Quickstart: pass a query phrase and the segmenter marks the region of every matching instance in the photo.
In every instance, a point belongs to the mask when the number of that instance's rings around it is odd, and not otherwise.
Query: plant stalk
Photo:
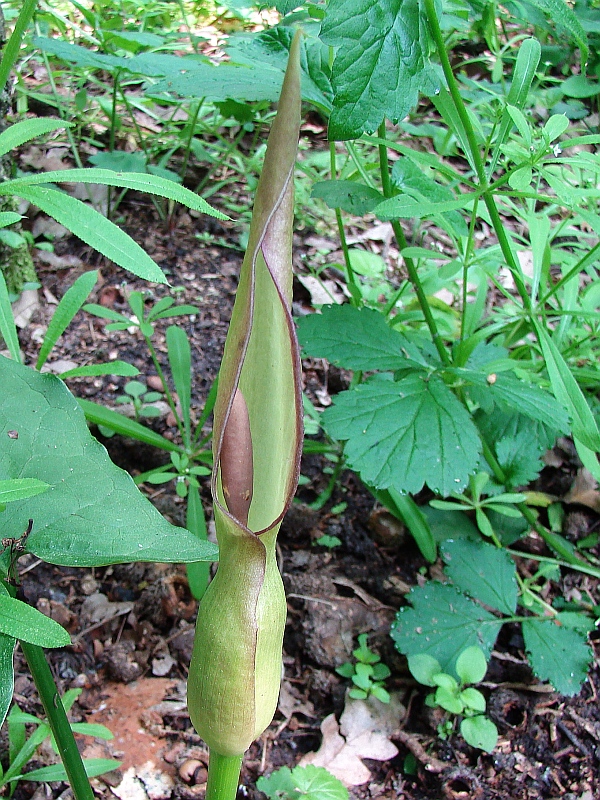
[[[56,741],[60,757],[65,768],[72,790],[76,800],[94,800],[94,796],[63,705],[42,647],[20,641],[22,651],[27,661],[47,717],[51,729]]]
[[[407,271],[409,280],[412,285],[417,296],[418,301],[435,346],[443,364],[447,366],[451,365],[451,360],[440,335],[413,259],[403,256]],[[381,179],[384,197],[391,197],[392,193],[386,144],[378,144]],[[394,234],[401,250],[407,247],[406,237],[399,222],[396,218],[392,223]],[[380,140],[386,140],[385,120],[379,127],[378,136]]]
[[[205,800],[235,800],[239,783],[241,767],[243,755],[237,756],[224,756],[211,749],[209,757],[209,762],[208,779]]]

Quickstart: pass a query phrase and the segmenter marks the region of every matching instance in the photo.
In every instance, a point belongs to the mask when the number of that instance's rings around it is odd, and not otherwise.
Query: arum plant
[[[300,123],[299,34],[295,34],[277,113],[270,135],[262,174],[257,190],[249,238],[223,358],[214,413],[212,493],[220,558],[217,572],[200,605],[188,686],[188,705],[193,724],[210,749],[207,800],[235,798],[243,753],[270,723],[276,707],[280,683],[282,642],[286,615],[285,594],[276,561],[276,536],[297,484],[302,438],[302,408],[299,353],[291,313],[292,267],[293,176]]]

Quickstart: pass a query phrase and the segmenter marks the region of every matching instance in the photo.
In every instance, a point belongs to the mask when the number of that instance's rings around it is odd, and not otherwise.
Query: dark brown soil
[[[530,673],[517,631],[504,632],[486,678],[489,712],[500,729],[500,744],[490,756],[468,747],[457,734],[444,742],[436,735],[437,718],[424,704],[425,691],[412,680],[404,659],[393,648],[388,627],[407,590],[429,572],[411,540],[382,512],[354,474],[344,471],[329,500],[319,512],[309,507],[329,481],[323,458],[310,455],[302,467],[309,480],[284,523],[279,541],[282,571],[290,600],[284,655],[286,703],[265,735],[251,747],[244,765],[244,797],[258,797],[253,781],[281,765],[294,766],[303,754],[320,748],[322,719],[343,712],[347,683],[333,671],[351,655],[358,633],[369,632],[369,644],[393,670],[388,685],[406,709],[392,737],[399,754],[390,761],[366,760],[372,778],[350,791],[353,798],[421,800],[428,798],[565,798],[589,800],[600,796],[600,715],[597,693],[600,675],[596,661],[579,697],[566,699],[539,684]],[[105,723],[117,736],[111,743],[81,741],[86,755],[123,758],[120,774],[151,761],[174,782],[166,794],[188,800],[204,796],[206,750],[192,728],[183,703],[196,606],[188,590],[184,567],[138,564],[76,571],[23,559],[23,590],[28,601],[60,621],[72,634],[74,646],[48,655],[60,689],[82,688],[72,719]],[[153,208],[133,195],[122,208],[126,228],[166,271],[173,287],[181,287],[176,300],[198,306],[196,319],[179,318],[193,345],[195,414],[199,413],[218,368],[241,260],[239,250],[199,242],[195,234],[207,230],[232,243],[238,228],[177,211],[168,225],[159,221]],[[70,237],[57,241],[58,269],[38,260],[42,305],[20,337],[28,363],[34,363],[39,346],[31,332],[48,321],[55,307],[48,299],[60,298],[80,272],[97,266],[101,275],[93,300],[126,314],[126,292],[148,287],[113,267]],[[140,336],[126,332],[106,333],[104,322],[81,312],[59,343],[51,360],[66,359],[82,364],[118,358],[132,362],[147,379],[154,371]],[[135,474],[165,462],[164,454],[133,442],[102,438],[116,463]],[[69,384],[74,393],[113,406],[125,379],[73,379]],[[41,713],[35,690],[20,655],[17,659],[16,698],[23,711]],[[164,487],[153,487],[148,496],[172,522],[183,524],[183,501]],[[307,365],[308,390],[323,388],[332,393],[342,388],[344,377],[313,362]],[[121,777],[114,774],[93,781],[96,792],[108,799]],[[343,543],[332,551],[314,544],[321,534],[337,535]],[[37,786],[23,780],[17,788],[16,800],[29,800]],[[91,599],[100,595],[111,604],[99,623]],[[177,433],[165,417],[151,423],[167,437]],[[156,350],[166,367],[164,331],[168,321],[161,327]],[[210,497],[206,482],[200,491],[210,520]],[[153,285],[150,295],[159,299],[170,289]],[[53,784],[51,794],[58,798],[64,784]],[[306,294],[299,289],[298,308],[306,305]],[[42,765],[46,754],[39,755],[28,768]],[[331,511],[339,502],[348,504],[340,514]],[[298,240],[298,248],[310,252],[310,245]],[[74,268],[65,257],[78,257]],[[570,575],[571,586],[581,579]]]

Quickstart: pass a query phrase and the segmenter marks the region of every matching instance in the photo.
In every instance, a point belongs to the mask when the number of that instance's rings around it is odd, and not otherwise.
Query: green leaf
[[[436,685],[435,681],[433,680],[434,676],[441,672],[441,667],[438,661],[430,655],[423,653],[417,653],[408,656],[408,666],[411,673],[418,682],[423,685],[432,687]]]
[[[55,344],[82,306],[95,285],[98,278],[98,270],[92,270],[79,276],[72,286],[67,290],[61,299],[53,315],[44,338],[36,364],[36,369],[41,369]]]
[[[93,364],[79,367],[63,372],[60,376],[63,380],[76,377],[88,377],[110,375],[117,376],[132,377],[139,374],[139,370],[135,367],[127,362],[116,360],[112,362],[97,364]]]
[[[374,6],[371,0],[329,0],[321,29],[320,38],[325,44],[338,48],[332,68],[332,83],[335,94],[329,126],[329,138],[341,140],[356,138],[364,132],[374,132],[386,115],[395,124],[407,115],[417,103],[419,92],[433,93],[437,87],[436,77],[429,63],[428,52],[429,46],[418,0],[389,0]]]
[[[572,430],[573,436],[594,452],[600,451],[600,433],[595,419],[581,390],[562,355],[544,328],[534,320],[535,330],[543,353],[550,380],[552,390],[556,398],[568,411],[572,419]]]
[[[446,496],[463,488],[477,465],[481,446],[477,430],[465,408],[439,378],[433,376],[427,381],[416,375],[410,375],[399,381],[372,379],[352,390],[340,393],[323,415],[323,422],[330,435],[347,443],[345,452],[349,466],[359,472],[364,481],[380,490],[392,487],[401,493],[418,493],[425,483],[435,492]]]
[[[161,283],[167,282],[162,270],[157,265],[136,242],[123,231],[88,205],[68,195],[47,187],[37,186],[21,185],[14,188],[14,194],[29,201],[63,225],[83,241],[120,266],[145,280]]]
[[[23,479],[0,480],[0,504],[3,504],[31,497],[44,492],[49,488],[48,484],[35,479],[25,478]]]
[[[105,726],[101,724],[85,723],[71,723],[71,727],[74,733],[91,736],[108,741],[114,739],[114,734]]]
[[[348,800],[348,790],[341,781],[324,768],[311,765],[295,767],[292,772],[292,778],[300,795],[303,800]]]
[[[11,637],[0,633],[0,726],[3,725],[5,719],[12,701],[14,685],[14,675],[13,656],[16,640]]]
[[[308,315],[298,320],[298,335],[300,344],[307,355],[326,359],[337,366],[354,370],[366,370],[395,371],[407,365],[407,359],[419,354],[403,335],[388,325],[383,314],[375,310],[365,308],[360,310],[349,305],[323,306],[321,313]]]
[[[257,780],[257,788],[272,800],[280,800],[283,798],[298,798],[298,794],[295,781],[292,776],[292,771],[287,767],[282,767],[267,776],[260,776]]]
[[[465,539],[458,539],[445,541],[440,547],[446,566],[445,571],[452,582],[460,589],[486,605],[499,610],[508,615],[514,614],[517,602],[517,587],[515,566],[509,554],[502,549],[484,542],[476,542]]]
[[[462,651],[458,658],[456,664],[456,672],[462,684],[475,684],[482,681],[487,671],[487,661],[483,652],[478,646],[471,646]],[[483,710],[485,709],[485,700]]]
[[[170,452],[178,452],[180,449],[179,445],[148,428],[130,419],[119,413],[88,400],[78,398],[78,402],[85,414],[87,420],[93,424],[99,425],[109,428],[119,434]]]
[[[505,486],[512,487],[526,485],[536,479],[543,467],[541,458],[542,454],[535,440],[524,431],[514,438],[507,437],[495,443],[495,449],[499,464],[502,468],[505,478]]]
[[[59,171],[54,171],[17,178],[5,185],[9,188],[4,188],[3,193],[9,192],[22,196],[23,187],[53,182],[64,183],[100,184],[130,189],[159,196],[182,204],[196,211],[208,214],[222,220],[230,219],[226,215],[213,208],[200,196],[188,189],[164,177],[147,173],[127,173],[104,169],[91,169],[85,168]]]
[[[485,712],[486,706],[486,701],[484,695],[478,690],[472,687],[468,687],[462,690],[460,694],[461,699],[465,706],[472,710],[481,713]],[[484,665],[485,663],[485,657],[484,660]]]
[[[56,621],[46,616],[36,609],[21,601],[0,592],[0,632],[6,636],[21,640],[47,648],[64,647],[72,643],[69,635]]]
[[[3,272],[0,269],[0,334],[4,341],[10,353],[12,359],[17,362],[21,362],[20,347],[7,287]]]
[[[442,686],[435,691],[435,703],[442,708],[452,714],[461,714],[464,709],[464,705],[452,689]]]
[[[547,13],[551,21],[552,25],[557,27],[559,31],[566,33],[570,40],[578,46],[580,50],[580,60],[584,70],[589,56],[589,50],[586,33],[577,15],[569,5],[563,0],[530,0],[531,4],[540,8]]]
[[[384,197],[378,190],[355,181],[343,180],[328,180],[315,183],[310,197],[323,199],[330,209],[340,208],[348,213],[358,216],[362,216],[372,211],[374,207],[383,201]]]
[[[62,382],[52,375],[40,374],[0,356],[0,380],[3,390],[0,400],[0,428],[17,430],[18,438],[5,441],[0,452],[0,477],[5,478],[35,478],[50,484],[51,488],[43,495],[10,504],[3,514],[3,536],[17,538],[21,536],[30,518],[34,520],[33,529],[27,541],[27,550],[52,563],[74,566],[88,566],[135,561],[184,562],[214,558],[216,547],[199,541],[189,532],[171,526],[140,493],[129,476],[111,463],[105,450],[89,433],[81,408]]]
[[[600,83],[591,80],[582,75],[571,75],[559,85],[565,96],[581,99],[592,97],[600,94]]]
[[[11,780],[24,780],[49,783],[52,782],[63,782],[68,781],[66,770],[61,764],[53,765],[33,770],[15,777]],[[83,764],[86,774],[90,778],[118,769],[123,762],[110,759],[101,759],[84,759]]]
[[[586,678],[588,669],[593,659],[593,653],[585,639],[579,632],[561,625],[557,620],[533,618],[522,623],[523,636],[530,663],[536,676],[542,680],[548,680],[558,692],[569,697],[579,693],[582,684]]]
[[[243,101],[276,101],[282,88],[283,72],[267,64],[239,65],[224,63],[217,66],[210,64],[187,65],[188,68],[176,75],[170,75],[152,85],[151,90],[153,95],[165,92],[191,98],[202,97],[211,102],[221,101],[231,98]]]
[[[190,433],[191,377],[191,350],[188,338],[184,330],[178,326],[172,325],[167,328],[166,337],[168,358],[175,387],[181,407],[186,434],[189,439]]]
[[[498,737],[498,732],[494,723],[482,714],[472,717],[468,717],[462,720],[460,727],[461,733],[466,742],[473,747],[480,749],[491,754],[497,743]]]
[[[374,212],[380,220],[390,220],[396,218],[419,219],[438,214],[443,214],[465,208],[472,203],[474,198],[472,194],[465,194],[461,199],[437,202],[414,199],[405,195],[389,198],[375,207]]]
[[[473,645],[479,645],[488,659],[503,622],[462,594],[454,586],[431,582],[424,586],[414,588],[406,598],[413,604],[400,609],[392,626],[391,635],[398,650],[408,656],[424,653],[436,659],[445,673],[453,669],[458,655],[466,648]]]
[[[16,223],[20,221],[23,217],[19,214],[15,212],[0,212],[0,228],[4,228],[8,226]]]
[[[379,491],[372,489],[376,497],[393,515],[407,526],[424,558],[433,564],[437,557],[437,549],[436,542],[428,522],[420,508],[409,495],[402,495],[390,486],[388,489]]]
[[[28,141],[55,130],[71,127],[72,123],[65,122],[60,120],[43,118],[31,118],[12,124],[0,134],[0,156],[4,155]]]
[[[134,322],[124,315],[111,309],[107,308],[98,304],[92,304],[86,304],[83,306],[83,310],[98,317],[124,323],[128,326],[135,324]]]

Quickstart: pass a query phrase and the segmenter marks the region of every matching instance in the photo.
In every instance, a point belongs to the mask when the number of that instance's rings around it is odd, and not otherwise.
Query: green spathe
[[[297,35],[292,47],[276,120],[270,135],[262,175],[257,192],[249,240],[219,378],[219,390],[215,406],[213,494],[220,559],[218,570],[200,605],[188,685],[188,705],[193,725],[212,750],[226,757],[241,756],[255,738],[268,726],[276,709],[281,673],[281,653],[286,614],[285,594],[276,561],[275,546],[278,529],[296,488],[302,439],[301,428],[300,360],[290,311],[292,278],[291,253],[293,210],[293,177],[300,121],[299,40]]]

